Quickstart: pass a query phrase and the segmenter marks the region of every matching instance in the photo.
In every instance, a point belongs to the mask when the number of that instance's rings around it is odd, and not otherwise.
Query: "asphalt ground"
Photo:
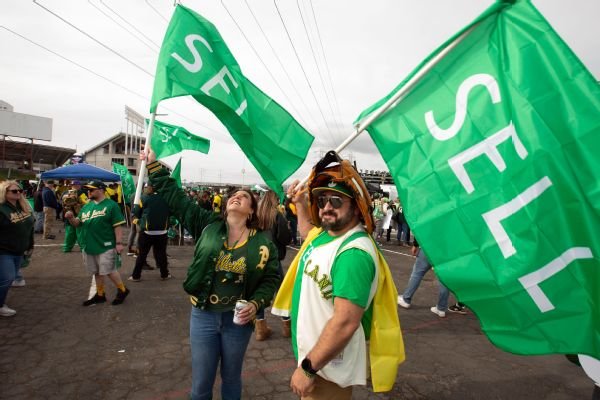
[[[193,246],[168,246],[171,280],[161,282],[158,270],[143,272],[141,283],[126,282],[132,292],[123,305],[109,305],[116,289],[107,284],[108,303],[89,307],[81,306],[90,289],[90,278],[83,267],[81,254],[76,246],[73,253],[61,253],[62,233],[54,240],[42,240],[38,234],[32,262],[24,271],[27,284],[21,288],[11,288],[6,303],[17,311],[17,316],[0,319],[0,399],[137,399],[142,400],[187,399],[191,381],[190,351],[188,338],[190,304],[181,286],[193,252]],[[540,356],[518,356],[498,350],[484,336],[475,315],[450,314],[443,320],[429,311],[437,300],[437,283],[433,272],[429,272],[414,297],[411,309],[398,308],[408,359],[400,366],[396,384],[391,392],[375,394],[368,388],[355,388],[354,399],[512,399],[542,399],[546,400],[590,399],[593,385],[582,370],[560,355]],[[280,320],[267,313],[268,322],[274,330],[273,336],[266,342],[251,340],[244,365],[243,399],[267,400],[296,399],[289,389],[289,379],[295,367],[289,340],[282,337]],[[400,247],[394,240],[381,246],[391,268],[398,290],[402,291],[407,283],[414,260],[408,247]],[[135,258],[124,256],[121,272],[124,279],[132,272]],[[288,265],[297,250],[290,248],[284,266]],[[216,384],[215,399],[221,398]]]

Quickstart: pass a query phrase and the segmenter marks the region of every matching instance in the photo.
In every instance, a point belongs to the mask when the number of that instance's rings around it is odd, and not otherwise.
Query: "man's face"
[[[334,232],[342,230],[348,227],[348,225],[356,223],[354,217],[358,215],[357,210],[353,205],[352,199],[337,192],[333,191],[323,191],[318,194],[317,199],[317,204],[323,206],[319,208],[319,217],[321,221],[321,225],[325,230]]]
[[[100,196],[101,198],[102,189],[96,189],[88,188],[88,198],[92,200],[99,200]]]

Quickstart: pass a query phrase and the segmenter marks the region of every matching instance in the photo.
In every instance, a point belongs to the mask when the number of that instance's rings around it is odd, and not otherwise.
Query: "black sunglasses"
[[[8,191],[14,194],[21,193],[23,193],[23,189],[9,189]]]
[[[322,209],[325,208],[326,204],[329,202],[334,209],[339,209],[343,204],[343,199],[342,197],[333,195],[334,196],[327,196],[324,195],[317,197],[317,204],[318,208]]]

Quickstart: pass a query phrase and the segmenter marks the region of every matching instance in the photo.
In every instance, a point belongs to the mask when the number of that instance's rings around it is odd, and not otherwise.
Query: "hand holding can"
[[[238,300],[235,305],[234,312],[233,322],[238,325],[243,325],[253,320],[256,314],[256,308],[254,304],[245,300]]]

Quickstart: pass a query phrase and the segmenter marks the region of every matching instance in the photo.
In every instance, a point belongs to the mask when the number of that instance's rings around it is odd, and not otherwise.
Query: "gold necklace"
[[[243,236],[247,229],[247,227],[244,227],[244,228],[237,240],[234,242],[233,246],[230,247],[229,244],[229,236],[228,236],[226,245],[227,249],[231,250],[235,249],[236,246]]]

